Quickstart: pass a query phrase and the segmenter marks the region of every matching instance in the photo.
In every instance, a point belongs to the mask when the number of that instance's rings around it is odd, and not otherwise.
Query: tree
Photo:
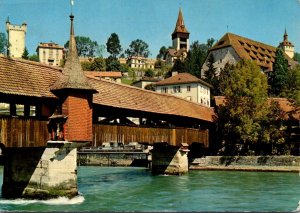
[[[110,56],[110,58],[109,56],[106,60],[106,70],[109,71],[118,71],[120,70],[120,66],[121,66],[119,61],[117,60],[119,59],[116,59]]]
[[[151,69],[147,69],[145,72],[144,76],[149,77],[154,77],[154,71]]]
[[[217,110],[218,118],[218,126],[220,131],[223,136],[222,139],[226,142],[226,146],[232,151],[238,149],[239,154],[244,150],[245,152],[249,151],[249,147],[257,143],[262,137],[262,131],[270,137],[270,132],[267,131],[267,125],[263,126],[262,124],[266,121],[267,116],[270,116],[269,109],[267,102],[267,91],[268,85],[266,76],[261,72],[259,67],[254,62],[241,60],[234,68],[230,74],[230,77],[227,83],[225,91],[226,104]],[[236,145],[240,143],[240,146]]]
[[[127,56],[129,58],[133,56],[141,56],[147,58],[149,56],[150,52],[148,48],[149,48],[148,44],[142,40],[138,39],[137,39],[133,41],[132,41],[128,48],[125,52],[125,53]]]
[[[26,47],[25,47],[24,51],[22,55],[22,58],[28,60],[29,56],[29,53]]]
[[[84,72],[85,71],[92,71],[92,67],[91,69],[92,65],[92,62],[88,61],[83,61],[82,63],[81,61],[81,66]]]
[[[0,53],[2,54],[6,54],[7,52],[7,46],[8,42],[6,36],[6,34],[1,32],[0,33]]]
[[[78,55],[84,57],[95,57],[96,53],[99,53],[99,46],[97,42],[96,41],[92,41],[89,37],[79,36],[77,36],[75,37],[77,50],[78,51]],[[70,47],[69,46],[69,41],[67,41],[64,46],[66,48]]]
[[[28,59],[31,61],[34,61],[39,62],[39,58],[37,54],[32,54],[34,55],[30,55]]]
[[[111,54],[112,58],[117,58],[117,56],[121,53],[122,49],[121,47],[119,38],[117,34],[116,33],[112,33],[108,39],[106,45],[107,49],[107,53],[108,52]]]
[[[166,56],[168,52],[168,48],[167,48],[164,46],[163,45],[160,49],[158,54],[156,58],[158,59],[165,60],[166,58]]]
[[[292,69],[289,70],[288,73],[287,83],[284,89],[283,95],[288,98],[290,99],[290,100],[293,104],[295,108],[299,108],[300,106],[300,65],[298,65]]]
[[[191,74],[200,78],[201,76],[201,75],[200,71],[203,64],[207,55],[208,48],[206,44],[200,44],[199,41],[196,41],[191,44],[190,49],[185,60],[184,61],[184,72],[188,72]]]
[[[219,95],[223,96],[225,95],[225,91],[227,87],[230,77],[230,75],[233,69],[234,69],[234,65],[229,63],[226,63],[224,67],[225,68],[222,68],[218,77],[218,85],[215,87],[214,88],[215,95]]]
[[[207,45],[208,49],[212,48],[213,44],[214,44],[215,40],[214,38],[210,38],[208,39],[207,40]]]
[[[213,85],[215,81],[217,78],[216,73],[216,69],[213,64],[215,61],[213,54],[210,54],[208,57],[207,65],[208,69],[206,70],[204,74],[205,78],[205,81]]]
[[[288,62],[284,55],[283,51],[279,48],[276,49],[275,57],[275,61],[273,65],[273,70],[270,74],[269,80],[270,88],[270,93],[271,95],[280,96],[280,95],[283,91],[283,89],[287,83],[288,73]]]
[[[299,63],[300,63],[300,53],[296,52],[295,51],[294,58],[293,59]]]
[[[104,59],[100,57],[96,58],[92,61],[90,68],[92,68],[89,70],[94,71],[105,71],[106,69],[106,63],[105,59]]]

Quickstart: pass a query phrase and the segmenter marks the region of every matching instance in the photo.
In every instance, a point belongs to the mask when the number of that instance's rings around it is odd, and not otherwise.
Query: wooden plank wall
[[[117,141],[126,144],[130,142],[146,142],[152,144],[156,142],[168,142],[169,144],[178,146],[183,142],[190,144],[193,142],[202,142],[207,148],[209,144],[209,134],[208,130],[203,130],[183,128],[173,128],[175,129],[166,128],[133,127],[128,126],[106,125],[93,124],[93,142],[92,146],[101,146],[103,142]],[[21,118],[0,118],[0,143],[3,143],[7,147],[33,147],[46,146],[47,141],[50,139],[47,128],[47,121],[43,121]]]
[[[20,118],[0,118],[0,143],[3,143],[7,147],[38,147],[45,146],[49,138],[47,127],[47,121],[42,121],[30,119]]]
[[[130,142],[147,142],[151,144],[158,142],[168,142],[169,144],[179,146],[183,142],[190,144],[193,142],[199,142],[203,143],[207,148],[209,144],[209,134],[208,130],[203,130],[184,128],[176,128],[172,129],[168,128],[157,128],[141,127],[119,126],[109,125],[105,125],[93,124],[93,146],[101,146],[103,142],[117,141],[126,144]]]

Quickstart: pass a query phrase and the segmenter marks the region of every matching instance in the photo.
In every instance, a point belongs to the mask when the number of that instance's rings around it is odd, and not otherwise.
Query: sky
[[[127,49],[132,40],[143,39],[149,46],[150,58],[155,58],[161,46],[172,46],[171,34],[174,30],[180,6],[182,8],[185,25],[190,33],[190,43],[197,41],[205,44],[208,38],[220,39],[225,33],[229,32],[277,47],[283,39],[284,30],[286,26],[290,41],[295,45],[295,51],[300,52],[300,0],[74,0],[73,13],[75,17],[75,35],[89,37],[101,45],[105,45],[111,33],[117,33],[119,37],[123,50]],[[6,32],[5,23],[8,16],[12,24],[20,25],[24,22],[27,22],[26,46],[30,53],[34,55],[39,42],[54,42],[63,46],[69,38],[70,19],[71,7],[70,0],[0,0],[0,32]]]

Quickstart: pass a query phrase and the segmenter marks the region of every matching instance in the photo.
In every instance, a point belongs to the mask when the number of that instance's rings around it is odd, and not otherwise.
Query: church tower
[[[282,40],[284,41],[279,44],[279,48],[280,48],[291,58],[295,57],[294,56],[294,45],[289,41],[288,40],[288,35],[286,30],[285,28],[285,32],[283,37],[284,39]]]
[[[8,56],[17,58],[21,58],[24,52],[25,48],[25,39],[27,28],[27,24],[25,23],[24,22],[21,26],[17,25],[12,25],[9,20],[9,17],[6,22],[6,29],[8,37],[8,45],[9,43],[8,52]]]
[[[181,49],[186,49],[187,53],[189,50],[189,33],[185,26],[183,17],[181,8],[180,7],[178,17],[175,28],[174,32],[172,33],[173,49],[175,49],[177,51]]]

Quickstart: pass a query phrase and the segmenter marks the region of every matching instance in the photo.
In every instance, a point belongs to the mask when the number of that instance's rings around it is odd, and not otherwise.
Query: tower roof
[[[56,91],[68,89],[83,90],[89,91],[93,93],[97,92],[88,82],[83,72],[79,59],[76,46],[76,42],[74,34],[74,28],[73,23],[74,17],[71,13],[70,17],[71,23],[70,33],[69,48],[65,65],[62,71],[63,75],[54,83],[50,89],[50,90],[54,92]]]
[[[182,10],[180,7],[179,12],[175,28],[173,34],[178,33],[189,33],[185,26],[182,12]]]
[[[281,42],[279,46],[283,47],[284,46],[294,47],[294,45],[288,40],[288,36],[286,28],[285,29],[285,30],[283,38],[283,42]]]

